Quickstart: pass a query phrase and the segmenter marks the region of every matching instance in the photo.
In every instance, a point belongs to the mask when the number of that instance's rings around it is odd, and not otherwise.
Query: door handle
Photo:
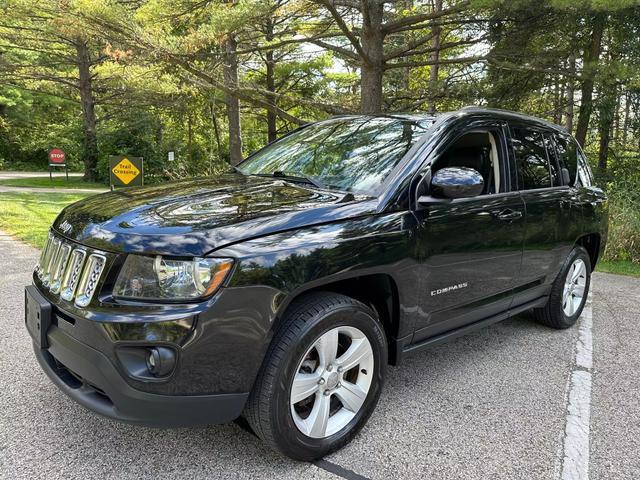
[[[496,216],[499,220],[504,221],[511,221],[516,220],[522,218],[523,214],[522,211],[518,210],[505,209],[505,210],[499,212]]]

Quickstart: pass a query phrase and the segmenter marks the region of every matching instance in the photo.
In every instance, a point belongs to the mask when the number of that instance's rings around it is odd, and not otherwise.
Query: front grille
[[[68,301],[74,301],[77,306],[84,307],[89,304],[95,293],[106,263],[106,253],[94,250],[88,251],[85,247],[79,246],[50,232],[35,270],[36,274],[44,287],[54,294],[60,294],[61,298]]]

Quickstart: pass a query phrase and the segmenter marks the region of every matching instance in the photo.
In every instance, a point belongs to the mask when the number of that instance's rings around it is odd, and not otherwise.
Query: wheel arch
[[[377,314],[385,332],[389,349],[389,361],[393,362],[396,357],[394,340],[398,334],[400,323],[400,307],[398,287],[393,277],[387,273],[368,273],[347,278],[325,281],[320,283],[314,282],[301,287],[287,296],[286,300],[281,304],[272,327],[272,334],[280,327],[281,320],[292,303],[297,299],[315,292],[330,292],[342,294],[359,301],[371,308]]]
[[[591,271],[593,272],[600,255],[601,237],[599,233],[590,233],[579,237],[576,241],[576,245],[582,246],[587,252],[589,254],[591,266]]]

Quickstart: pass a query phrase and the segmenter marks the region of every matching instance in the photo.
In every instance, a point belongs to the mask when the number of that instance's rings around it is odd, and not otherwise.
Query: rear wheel
[[[571,252],[553,284],[547,306],[534,310],[537,320],[544,324],[554,328],[562,329],[571,327],[577,321],[583,310],[589,291],[591,275],[591,267],[590,258],[586,250],[580,246],[576,246]]]
[[[257,435],[271,447],[292,458],[307,461],[319,458],[345,445],[363,426],[375,407],[383,384],[387,357],[387,351],[385,335],[375,313],[360,302],[339,294],[322,292],[313,294],[295,303],[288,311],[272,343],[245,410],[245,417]]]

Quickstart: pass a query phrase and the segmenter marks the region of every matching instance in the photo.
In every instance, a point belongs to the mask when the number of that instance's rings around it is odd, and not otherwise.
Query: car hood
[[[181,256],[199,256],[232,243],[277,232],[359,216],[375,211],[377,201],[369,197],[356,197],[348,193],[325,190],[280,179],[228,174],[213,178],[202,178],[169,183],[158,186],[119,190],[90,197],[65,208],[53,224],[54,230],[72,240],[94,248],[114,252],[159,254]]]

